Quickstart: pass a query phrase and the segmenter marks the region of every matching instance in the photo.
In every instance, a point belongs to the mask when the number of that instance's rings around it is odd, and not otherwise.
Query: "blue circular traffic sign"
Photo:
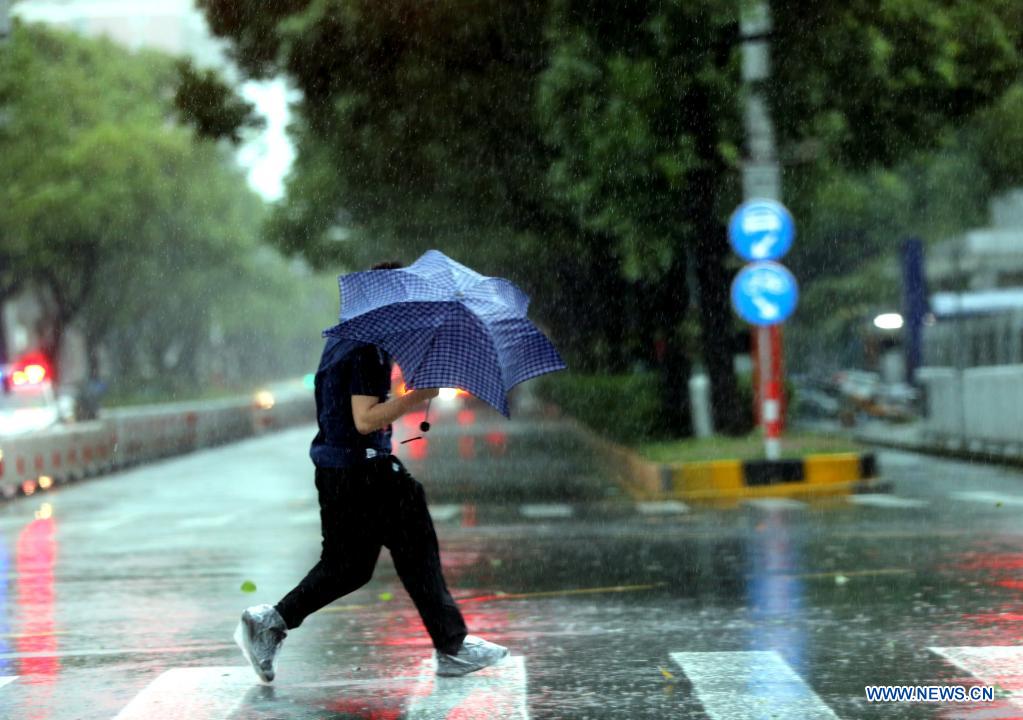
[[[733,306],[741,318],[754,325],[771,325],[783,322],[794,312],[798,299],[798,285],[793,275],[781,264],[774,262],[757,262],[746,265],[737,275],[731,287],[731,295]]]
[[[745,202],[734,211],[730,219],[728,227],[729,240],[736,253],[746,260],[751,261],[777,260],[783,257],[791,247],[795,234],[795,224],[789,211],[780,203],[773,200],[758,199]]]

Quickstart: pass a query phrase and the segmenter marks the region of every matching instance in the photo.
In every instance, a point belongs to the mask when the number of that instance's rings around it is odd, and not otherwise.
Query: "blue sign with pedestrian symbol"
[[[795,225],[791,214],[781,203],[771,200],[758,200],[747,201],[736,209],[730,219],[728,229],[729,240],[735,252],[747,261],[760,261],[777,260],[783,257],[792,246],[795,233]]]
[[[798,296],[798,285],[793,275],[781,264],[774,262],[756,262],[745,266],[738,274],[733,282],[731,290],[732,303],[738,314],[749,323],[762,326],[777,324],[783,322],[791,316],[797,304]]]

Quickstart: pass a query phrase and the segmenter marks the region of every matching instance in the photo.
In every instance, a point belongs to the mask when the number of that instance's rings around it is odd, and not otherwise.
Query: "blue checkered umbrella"
[[[501,278],[484,276],[432,249],[407,268],[356,272],[339,277],[342,306],[339,324],[324,331],[324,336],[333,336],[376,344],[386,350],[402,369],[406,383],[412,388],[459,387],[492,405],[506,417],[510,417],[506,394],[511,388],[527,379],[566,367],[556,349],[526,316],[529,298],[511,282]]]

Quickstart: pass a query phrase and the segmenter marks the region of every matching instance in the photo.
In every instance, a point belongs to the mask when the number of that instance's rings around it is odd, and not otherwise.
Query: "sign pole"
[[[747,98],[744,117],[747,134],[747,157],[744,163],[743,182],[744,196],[747,201],[756,197],[781,200],[780,173],[776,155],[773,124],[767,109],[767,103],[759,84],[770,77],[768,38],[772,29],[768,0],[762,0],[745,7],[740,22],[743,45],[742,73],[747,92]],[[760,405],[758,414],[764,435],[766,457],[772,460],[780,458],[781,403],[779,386],[780,382],[780,333],[773,331],[771,326],[761,326],[756,329],[756,346],[758,354],[758,377],[754,378],[757,389],[755,393]]]
[[[774,326],[761,326],[756,329],[758,355],[760,412],[759,414],[764,435],[766,458],[770,460],[780,459],[780,406],[776,393],[774,353]]]

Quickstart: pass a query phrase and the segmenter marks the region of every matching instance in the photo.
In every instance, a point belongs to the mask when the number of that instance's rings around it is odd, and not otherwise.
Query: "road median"
[[[744,499],[763,497],[824,497],[882,490],[876,456],[869,451],[854,449],[837,452],[809,452],[780,460],[728,457],[673,461],[650,459],[634,448],[617,443],[596,433],[575,419],[564,416],[580,436],[604,461],[614,479],[629,496],[637,500],[675,500],[728,505]]]

